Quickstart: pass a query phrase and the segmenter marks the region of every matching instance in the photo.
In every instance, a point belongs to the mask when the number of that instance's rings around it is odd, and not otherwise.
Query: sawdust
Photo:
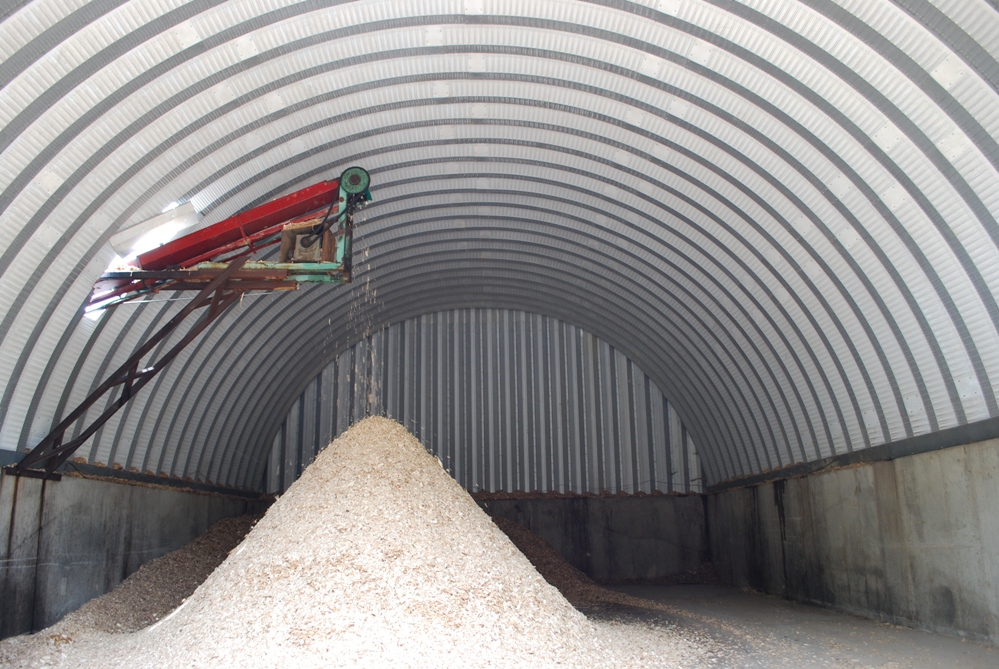
[[[504,532],[544,578],[559,591],[575,607],[585,609],[598,607],[608,604],[629,604],[633,603],[620,601],[625,595],[603,588],[590,579],[586,574],[572,565],[543,538],[513,521],[500,517],[493,517],[493,521]]]
[[[116,667],[388,667],[590,667],[613,663],[621,667],[697,666],[705,657],[704,649],[665,627],[638,623],[591,622],[548,584],[476,504],[403,427],[387,419],[373,418],[361,422],[329,446],[189,599],[166,618],[141,632],[111,635],[79,630],[75,636],[47,631],[33,644],[16,640],[0,649],[0,659],[13,666]]]
[[[154,623],[168,614],[183,602],[219,566],[259,519],[258,514],[220,520],[186,546],[146,563],[109,593],[88,602],[79,609],[69,614],[50,629],[49,633],[71,638],[90,631],[121,633],[138,631]]]

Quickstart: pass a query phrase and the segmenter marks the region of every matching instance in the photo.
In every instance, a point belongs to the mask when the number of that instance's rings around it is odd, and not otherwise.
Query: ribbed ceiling
[[[999,9],[983,0],[623,1],[434,0],[330,2],[35,1],[8,12],[0,26],[0,389],[0,447],[27,449],[184,303],[175,301],[119,308],[96,323],[81,315],[90,288],[113,256],[108,237],[178,202],[191,201],[209,223],[360,164],[372,173],[374,202],[360,215],[354,243],[360,266],[353,286],[248,298],[208,331],[80,452],[91,460],[250,488],[291,405],[314,376],[351,344],[387,324],[462,306],[516,309],[560,319],[594,334],[636,362],[667,395],[698,445],[708,484],[998,416],[999,308]]]

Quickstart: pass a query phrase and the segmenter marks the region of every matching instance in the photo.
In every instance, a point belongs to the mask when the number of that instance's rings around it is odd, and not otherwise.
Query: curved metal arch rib
[[[290,403],[331,357],[370,330],[433,310],[470,306],[503,306],[548,314],[599,335],[633,359],[669,395],[698,442],[709,479],[717,481],[999,415],[992,389],[999,360],[999,285],[987,249],[999,249],[999,227],[992,197],[999,181],[999,127],[979,101],[997,99],[995,57],[969,37],[956,20],[918,0],[903,2],[911,19],[929,15],[919,41],[900,43],[827,0],[807,0],[813,18],[901,76],[897,89],[881,90],[871,74],[836,58],[806,24],[784,25],[762,8],[705,0],[704,11],[675,16],[626,0],[593,1],[573,19],[518,0],[493,15],[465,16],[462,2],[368,6],[365,1],[256,7],[257,15],[223,21],[199,43],[166,51],[87,109],[71,106],[72,93],[116,58],[161,51],[169,31],[225,10],[220,2],[198,2],[148,17],[52,79],[41,54],[75,39],[73,32],[133,3],[94,2],[53,21],[0,66],[0,78],[12,91],[30,76],[54,81],[32,100],[11,100],[12,117],[0,131],[0,156],[19,168],[0,179],[0,217],[12,243],[0,253],[0,353],[14,364],[0,398],[0,433],[6,445],[29,446],[38,423],[57,418],[70,399],[173,308],[166,304],[107,321],[79,348],[77,299],[107,251],[106,239],[163,198],[196,199],[210,220],[304,184],[331,167],[364,163],[375,177],[376,197],[356,249],[370,254],[371,269],[358,272],[380,295],[366,304],[360,289],[259,303],[214,326],[143,399],[96,435],[89,458],[241,485],[257,485],[270,439]],[[766,58],[767,48],[790,49],[813,68],[816,78],[801,78]],[[926,52],[955,55],[969,72],[958,86],[938,75]],[[301,31],[301,21],[371,9],[359,23]],[[259,53],[231,58],[234,39],[252,40],[261,30],[273,38]],[[951,156],[935,129],[948,123],[973,151]],[[897,127],[902,143],[884,147],[871,118]],[[900,212],[884,196],[890,181],[912,204]],[[308,93],[309,83],[334,74],[349,83]],[[22,248],[48,239],[36,265],[28,268]],[[58,107],[67,124],[45,129],[46,109]],[[287,340],[296,333],[325,342],[326,350]],[[840,106],[825,95],[833,77],[843,86]],[[851,151],[839,151],[827,128],[846,139]],[[209,98],[231,82],[237,89],[231,98]],[[90,156],[73,156],[74,144],[98,147]],[[149,151],[127,158],[126,146],[145,143]],[[201,110],[180,123],[178,105]],[[916,119],[911,99],[933,108]],[[830,188],[836,174],[853,190]],[[336,51],[345,43],[359,48],[347,57]],[[60,358],[81,349],[86,361]]]

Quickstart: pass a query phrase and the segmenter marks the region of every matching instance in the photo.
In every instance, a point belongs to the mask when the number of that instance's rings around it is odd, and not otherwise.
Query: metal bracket
[[[56,472],[50,473],[42,470],[34,469],[19,469],[17,465],[8,465],[3,468],[3,472],[8,475],[47,480],[57,481],[61,479],[62,475]]]

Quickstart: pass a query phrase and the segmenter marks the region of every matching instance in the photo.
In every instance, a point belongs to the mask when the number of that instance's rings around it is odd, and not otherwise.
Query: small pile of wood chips
[[[570,563],[545,539],[515,522],[495,515],[492,520],[503,531],[543,577],[552,585],[574,606],[581,609],[594,609],[610,604],[647,607],[650,602],[604,588],[593,581],[584,573]]]
[[[546,580],[560,591],[569,602],[581,609],[594,609],[609,605],[637,606],[643,608],[658,608],[654,602],[633,597],[602,587],[573,565],[542,537],[514,521],[498,516],[493,516],[493,520]],[[708,562],[688,571],[658,579],[654,583],[662,585],[716,584],[719,580],[712,564]]]
[[[233,548],[238,545],[261,516],[248,514],[241,517],[224,519],[215,523],[199,537],[185,546],[146,563],[109,593],[89,601],[79,609],[67,615],[51,629],[50,633],[72,637],[83,631],[122,633],[138,631],[154,623],[183,603],[225,559]]]

